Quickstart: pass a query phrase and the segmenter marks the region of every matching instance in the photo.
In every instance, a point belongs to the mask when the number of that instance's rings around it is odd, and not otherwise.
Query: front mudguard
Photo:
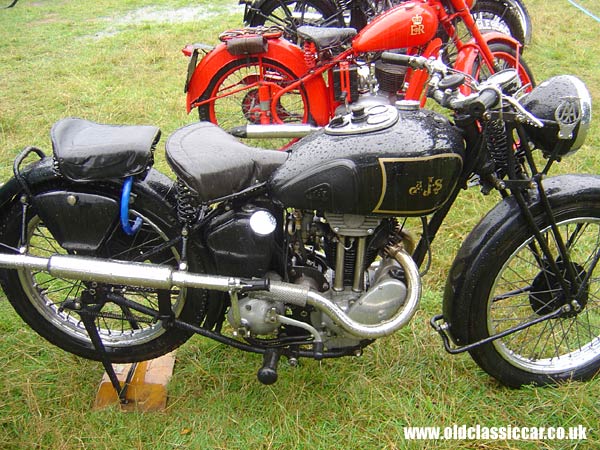
[[[506,229],[514,226],[516,222],[520,222],[523,227],[527,226],[514,197],[508,197],[499,203],[477,224],[464,241],[452,265],[446,283],[443,304],[443,317],[448,327],[447,331],[456,345],[464,345],[469,344],[468,329],[472,297],[478,288],[477,282],[482,278],[482,262],[488,258],[494,258],[496,252],[488,243],[497,241],[492,236],[504,233]],[[553,208],[591,198],[600,198],[600,176],[588,175],[561,175],[544,180],[544,186],[550,203]],[[534,196],[528,206],[534,216],[542,211],[539,199]]]
[[[206,99],[206,93],[212,81],[217,77],[220,70],[227,65],[235,61],[243,61],[250,57],[266,58],[278,63],[292,72],[297,79],[309,74],[309,68],[306,64],[302,50],[283,38],[274,39],[268,39],[266,52],[244,55],[233,55],[228,51],[225,43],[221,43],[203,57],[194,69],[187,85],[187,93],[186,106],[188,113],[196,106],[200,98]],[[310,76],[303,82],[303,88],[306,92],[310,107],[310,113],[317,124],[323,125],[329,122],[329,110],[327,88],[322,76]]]
[[[13,177],[0,187],[0,215],[8,214],[13,203],[24,200],[31,205],[63,247],[69,250],[86,252],[96,250],[107,233],[119,219],[118,198],[123,186],[123,179],[110,179],[92,182],[73,182],[59,175],[55,168],[53,159],[47,157],[23,169],[20,173],[27,186],[29,193],[24,190],[20,182]],[[143,197],[146,207],[152,210],[158,210],[159,205],[165,205],[175,211],[176,206],[174,182],[156,170],[150,169],[144,177],[136,177],[132,188],[133,196]],[[75,200],[72,206],[68,201],[69,195]],[[101,194],[106,191],[106,198]],[[93,189],[88,188],[93,185]]]
[[[471,75],[476,61],[479,54],[479,48],[474,39],[471,39],[458,54],[453,68],[461,72]],[[514,48],[517,54],[522,53],[522,46],[520,42],[508,35],[497,32],[486,32],[481,35],[488,46],[494,43],[502,43]]]

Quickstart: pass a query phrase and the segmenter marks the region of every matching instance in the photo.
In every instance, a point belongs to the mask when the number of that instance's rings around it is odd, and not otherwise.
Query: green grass
[[[588,383],[570,383],[554,388],[508,390],[483,373],[467,355],[449,357],[428,325],[429,318],[440,311],[443,288],[450,263],[464,236],[497,199],[466,191],[435,242],[433,267],[425,282],[423,307],[404,330],[367,348],[363,357],[317,362],[303,359],[297,369],[281,363],[279,383],[267,388],[254,379],[261,358],[195,337],[178,351],[174,376],[169,387],[169,407],[164,413],[121,413],[116,409],[90,411],[102,370],[100,364],[79,359],[51,346],[26,327],[3,297],[0,303],[0,449],[205,449],[317,449],[435,448],[510,449],[599,448],[600,378]],[[48,130],[60,117],[77,116],[108,123],[157,124],[166,135],[197,118],[186,114],[183,87],[187,61],[179,51],[188,42],[215,42],[220,30],[241,25],[242,8],[188,23],[119,23],[117,19],[140,8],[174,9],[202,5],[218,10],[220,5],[235,5],[235,0],[191,3],[178,0],[77,0],[21,0],[14,9],[0,11],[0,181],[12,174],[12,160],[26,145],[36,145],[50,152]],[[600,60],[597,37],[600,25],[563,0],[526,0],[534,22],[534,41],[524,54],[538,81],[557,74],[574,73],[586,81],[596,101],[600,101]],[[498,426],[587,426],[588,442],[529,442],[517,441],[407,442],[402,437],[402,426],[450,426],[454,424]],[[600,127],[594,121],[587,145],[559,167],[562,172],[599,173]],[[589,0],[580,2],[600,16],[596,2]],[[167,172],[162,154],[156,165]]]

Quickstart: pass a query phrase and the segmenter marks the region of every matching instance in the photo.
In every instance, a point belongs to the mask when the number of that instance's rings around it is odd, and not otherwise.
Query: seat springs
[[[198,218],[200,209],[196,196],[179,178],[176,183],[177,213],[178,220],[184,224],[190,224]]]
[[[339,10],[348,10],[351,4],[351,0],[335,0],[334,2],[336,5],[336,9]]]
[[[60,173],[60,168],[58,160],[57,160],[53,156],[52,163],[54,173],[58,176],[62,176],[61,171]]]
[[[305,41],[303,45],[304,60],[308,68],[312,69],[316,66],[316,62],[318,57],[318,52],[315,43],[309,41]]]

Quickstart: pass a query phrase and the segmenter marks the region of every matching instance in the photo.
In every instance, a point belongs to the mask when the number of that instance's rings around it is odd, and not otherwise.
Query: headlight
[[[534,144],[546,154],[550,154],[561,139],[568,142],[559,156],[567,155],[579,149],[585,141],[590,125],[592,110],[590,93],[584,83],[575,76],[567,75],[553,77],[540,84],[521,100],[521,104],[530,112],[544,123],[544,128],[537,128],[532,125],[525,125]]]

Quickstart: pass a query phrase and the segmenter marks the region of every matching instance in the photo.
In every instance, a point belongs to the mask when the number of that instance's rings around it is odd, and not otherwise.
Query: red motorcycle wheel
[[[477,26],[481,32],[494,31],[501,32],[513,37],[523,44],[526,44],[526,36],[518,14],[510,5],[503,1],[493,0],[479,0],[471,9],[471,13],[476,22]]]
[[[472,76],[479,82],[486,80],[491,74],[509,68],[516,68],[523,86],[530,86],[526,88],[525,92],[531,91],[535,85],[534,77],[530,69],[520,55],[518,55],[515,49],[508,45],[503,43],[492,43],[488,45],[494,57],[494,61],[495,67],[493,72],[483,63],[481,58],[477,58],[472,69]]]
[[[213,122],[225,130],[249,124],[262,124],[277,123],[272,117],[270,106],[260,99],[266,95],[270,98],[277,92],[299,78],[279,63],[270,59],[254,57],[249,57],[231,62],[219,70],[200,99],[202,101],[213,99],[199,106],[198,111],[200,120]],[[307,93],[302,87],[291,91],[281,96],[276,107],[277,116],[283,123],[309,123],[309,103]]]

